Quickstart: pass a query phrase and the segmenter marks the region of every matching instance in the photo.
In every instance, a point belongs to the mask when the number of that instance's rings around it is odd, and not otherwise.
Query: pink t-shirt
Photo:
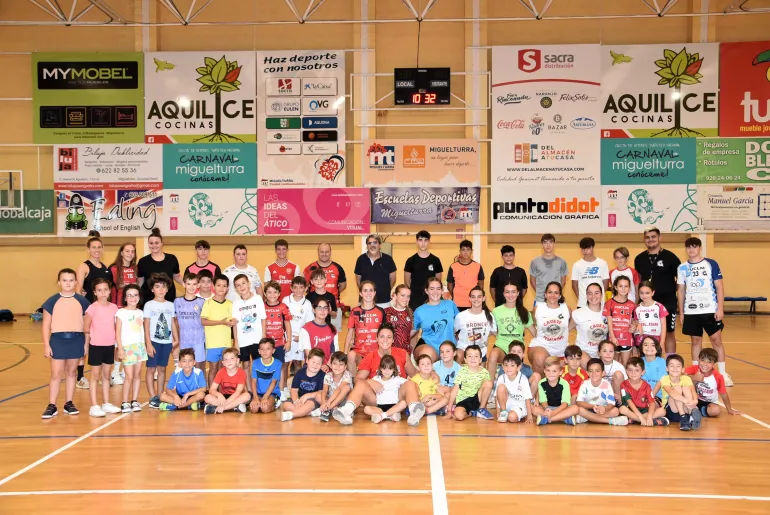
[[[86,315],[91,316],[90,337],[90,344],[96,346],[113,346],[116,340],[115,325],[115,316],[118,310],[117,305],[110,303],[104,307],[97,302],[95,302],[86,309]]]

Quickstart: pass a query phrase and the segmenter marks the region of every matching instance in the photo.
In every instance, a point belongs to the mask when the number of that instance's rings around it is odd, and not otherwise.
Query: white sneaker
[[[86,377],[82,377],[76,384],[77,388],[88,390],[89,388],[89,382],[87,378]]]
[[[105,417],[105,413],[100,406],[96,405],[95,405],[90,408],[89,413],[90,417]]]
[[[290,389],[287,385],[281,392],[280,397],[280,401],[283,402],[287,401],[290,397]]]
[[[281,416],[281,421],[284,422],[292,420],[294,416],[293,413],[293,412],[288,411],[284,411]]]
[[[320,408],[315,408],[310,414],[311,417],[318,418],[321,416],[321,412]]]
[[[111,375],[110,382],[111,386],[122,385],[124,384],[125,380],[122,376],[118,374],[119,375]]]
[[[723,376],[726,388],[727,387],[733,387],[734,385],[734,383],[729,374],[725,373]]]
[[[101,407],[102,411],[106,414],[116,414],[121,412],[121,409],[116,406],[115,406],[110,403],[104,403]]]
[[[388,418],[394,422],[398,422],[401,420],[402,416],[400,412],[397,412]]]
[[[374,414],[372,415],[371,416],[371,421],[376,424],[378,424],[383,420],[387,418],[386,416],[379,414]]]

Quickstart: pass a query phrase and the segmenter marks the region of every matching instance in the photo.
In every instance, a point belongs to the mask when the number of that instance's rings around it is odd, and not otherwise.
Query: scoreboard
[[[450,68],[394,68],[394,85],[395,105],[421,105],[425,106],[450,105]]]

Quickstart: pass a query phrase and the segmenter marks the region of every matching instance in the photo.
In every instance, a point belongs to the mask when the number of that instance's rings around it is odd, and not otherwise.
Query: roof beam
[[[181,13],[175,4],[173,0],[159,0],[162,5],[183,25],[187,25],[188,22]]]

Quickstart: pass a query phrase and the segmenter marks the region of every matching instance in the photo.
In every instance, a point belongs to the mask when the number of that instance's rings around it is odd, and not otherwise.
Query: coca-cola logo
[[[560,101],[576,102],[591,101],[597,101],[596,97],[592,97],[584,93],[572,94],[563,93],[560,97]]]
[[[518,119],[516,120],[502,120],[498,121],[497,126],[498,129],[521,129],[525,128],[525,123],[523,119]]]
[[[521,95],[513,93],[507,93],[506,95],[502,95],[497,97],[497,102],[504,105],[517,104],[521,103],[522,101],[529,100],[531,97],[527,95]]]

